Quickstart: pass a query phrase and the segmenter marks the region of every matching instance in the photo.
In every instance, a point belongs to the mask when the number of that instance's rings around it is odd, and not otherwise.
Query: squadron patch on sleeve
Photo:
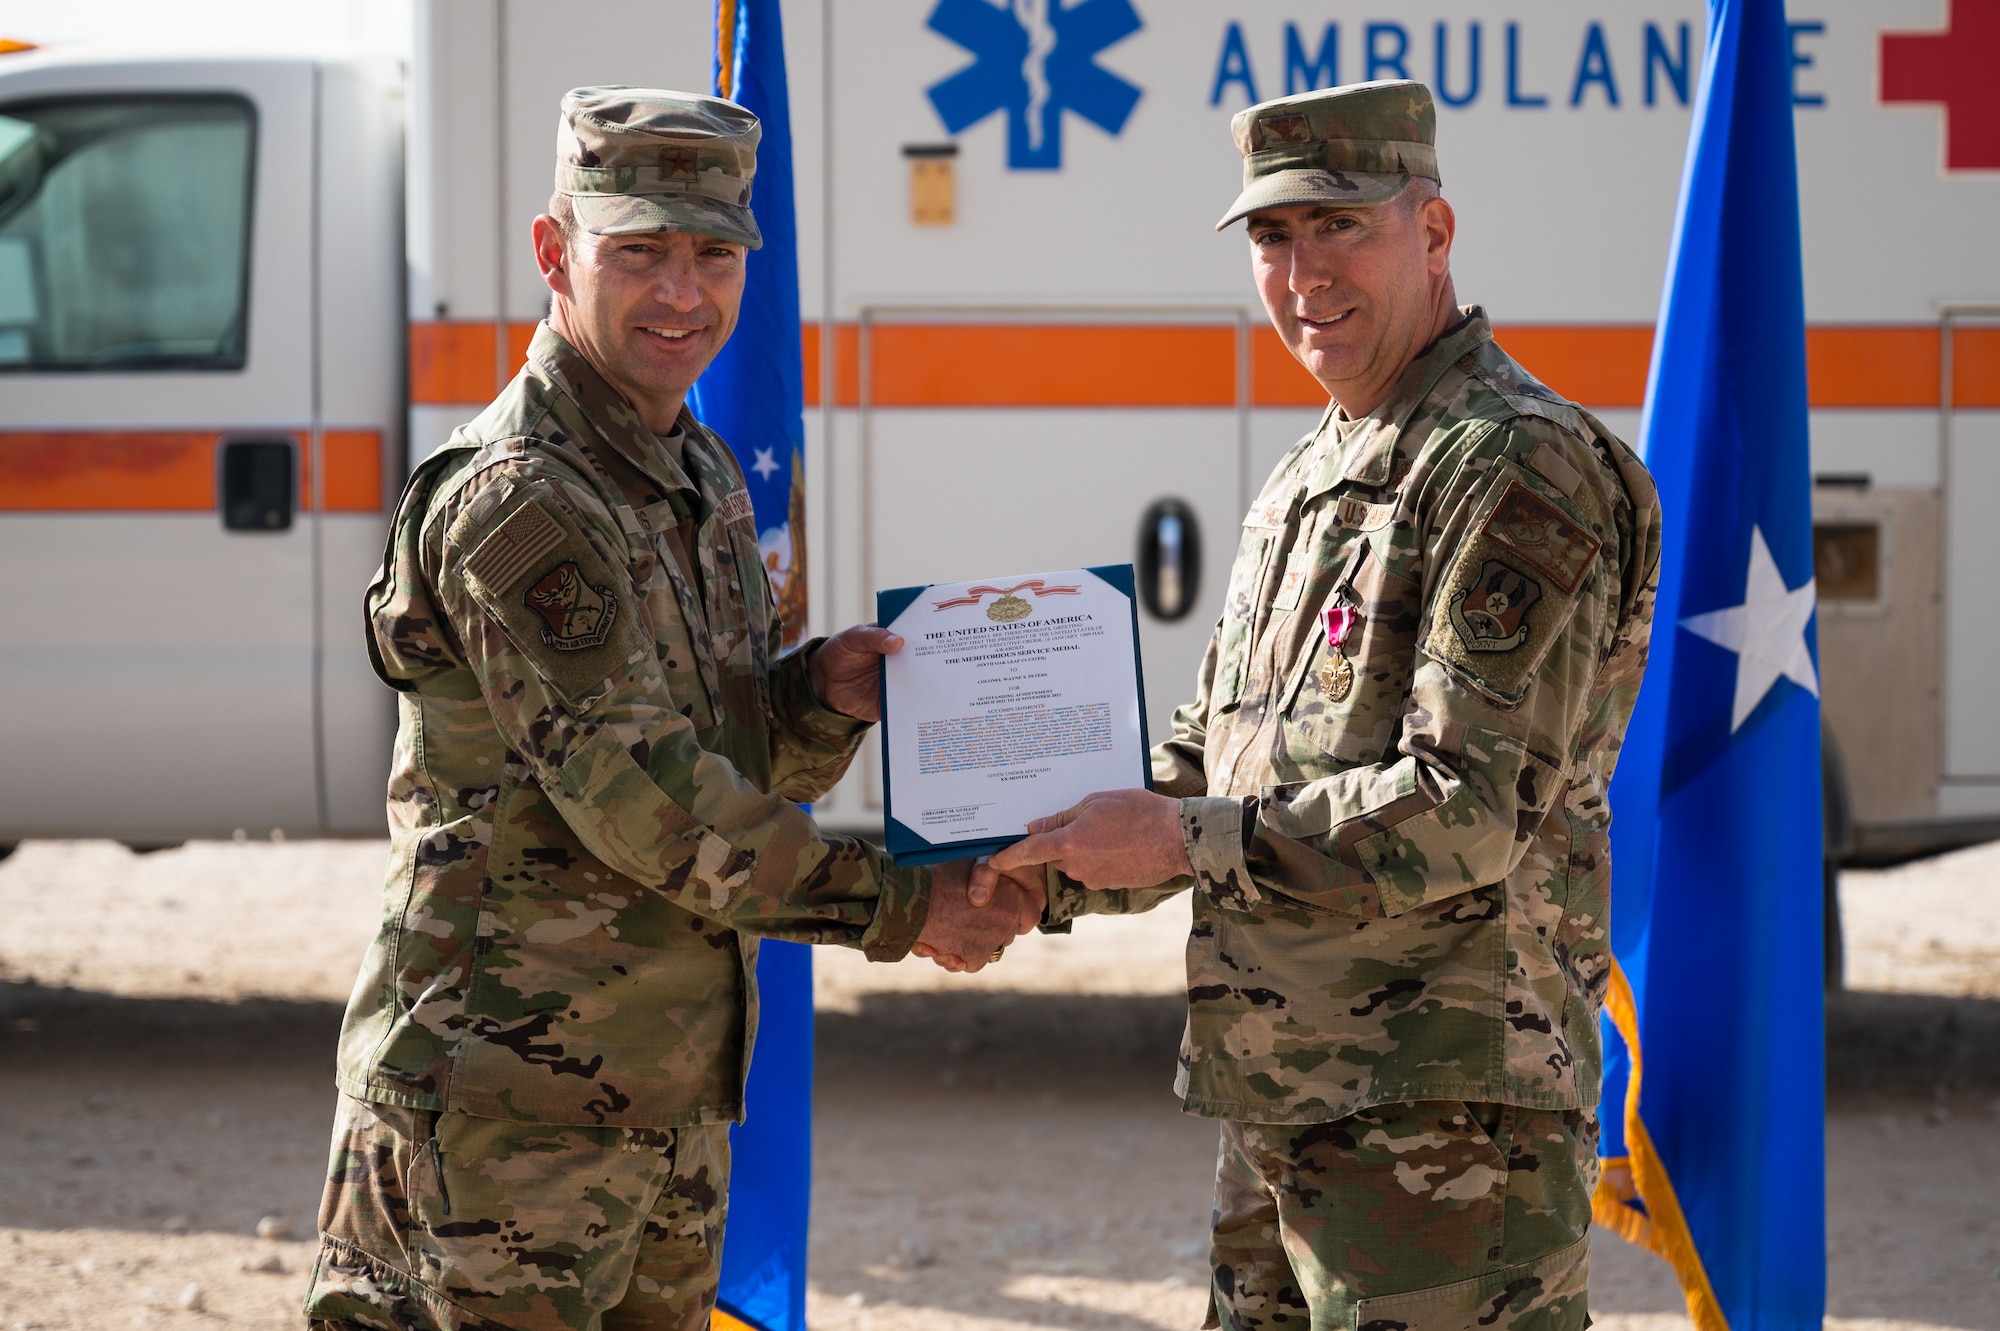
[[[608,637],[618,609],[610,587],[591,587],[574,560],[565,560],[524,591],[524,603],[538,614],[544,625],[541,636],[544,643],[561,651],[576,651],[601,645]]]
[[[1467,650],[1475,652],[1503,652],[1519,647],[1529,635],[1528,612],[1542,597],[1541,585],[1497,559],[1484,560],[1475,578],[1461,591],[1455,592],[1446,609],[1451,623]]]
[[[600,695],[642,641],[640,616],[621,607],[624,570],[611,567],[566,511],[531,497],[477,542],[463,566],[467,586],[489,617],[498,622],[526,663],[573,705]]]
[[[1427,608],[1423,651],[1477,691],[1505,707],[1519,704],[1568,625],[1582,596],[1581,588],[1602,544],[1577,520],[1521,480],[1509,478],[1499,497],[1453,554]]]

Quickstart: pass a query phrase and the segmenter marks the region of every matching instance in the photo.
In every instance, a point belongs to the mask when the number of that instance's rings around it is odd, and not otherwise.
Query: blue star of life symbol
[[[947,131],[954,135],[1001,109],[1008,118],[1008,166],[1014,170],[1060,169],[1062,112],[1069,109],[1114,136],[1120,133],[1141,95],[1141,89],[1094,63],[1098,52],[1138,31],[1143,24],[1128,0],[1003,0],[997,5],[986,0],[940,0],[927,21],[931,29],[974,54],[974,62],[926,90]]]

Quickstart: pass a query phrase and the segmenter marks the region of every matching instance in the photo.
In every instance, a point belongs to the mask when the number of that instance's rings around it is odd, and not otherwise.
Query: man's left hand
[[[1054,864],[1060,872],[1094,890],[1149,887],[1192,872],[1181,825],[1179,800],[1145,790],[1134,789],[1091,794],[1069,810],[1029,823],[1030,836],[999,851],[990,860],[990,874],[975,872],[971,891],[975,900],[992,888],[992,874],[1006,875],[1030,865]]]
[[[880,721],[879,682],[882,656],[899,651],[905,643],[902,637],[883,628],[857,624],[829,638],[814,651],[807,665],[814,695],[823,707],[856,719],[873,722]]]

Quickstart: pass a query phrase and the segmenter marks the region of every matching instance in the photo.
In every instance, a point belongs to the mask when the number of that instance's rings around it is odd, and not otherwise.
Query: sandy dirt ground
[[[138,857],[114,843],[28,843],[0,866],[0,1329],[295,1327],[332,1109],[331,1050],[342,1004],[375,915],[383,853],[380,843],[200,843]],[[1185,905],[1139,920],[1083,921],[1072,938],[1027,938],[981,977],[949,977],[923,962],[879,967],[837,949],[818,953],[819,1069],[811,1319],[816,1331],[991,1331],[1027,1327],[1176,1331],[1199,1324],[1215,1127],[1179,1114],[1168,1087],[1179,1028]],[[1829,1009],[1829,1326],[1844,1330],[1939,1327],[2000,1331],[2000,846],[1894,870],[1847,874],[1842,886],[1851,988]],[[1612,1331],[1678,1331],[1688,1324],[1664,1264],[1601,1233],[1594,1252],[1593,1314]]]

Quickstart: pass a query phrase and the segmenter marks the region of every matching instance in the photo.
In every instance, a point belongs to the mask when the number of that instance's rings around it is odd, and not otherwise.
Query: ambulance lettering
[[[1247,33],[1240,19],[1224,23],[1208,95],[1208,106],[1247,106],[1270,98],[1353,82],[1381,79],[1413,79],[1428,83],[1441,106],[1467,108],[1488,97],[1513,110],[1541,110],[1561,102],[1571,109],[1689,106],[1698,71],[1700,29],[1687,19],[1653,19],[1632,28],[1622,21],[1609,33],[1605,22],[1587,21],[1580,30],[1564,34],[1520,23],[1372,21],[1362,24],[1323,23],[1315,39],[1310,26],[1286,21],[1280,31]],[[1810,85],[1826,23],[1818,19],[1789,22],[1795,106],[1824,107],[1825,93]],[[1561,82],[1548,79],[1551,54],[1566,49],[1575,53]],[[1259,65],[1268,72],[1282,69],[1282,80],[1259,80]]]

